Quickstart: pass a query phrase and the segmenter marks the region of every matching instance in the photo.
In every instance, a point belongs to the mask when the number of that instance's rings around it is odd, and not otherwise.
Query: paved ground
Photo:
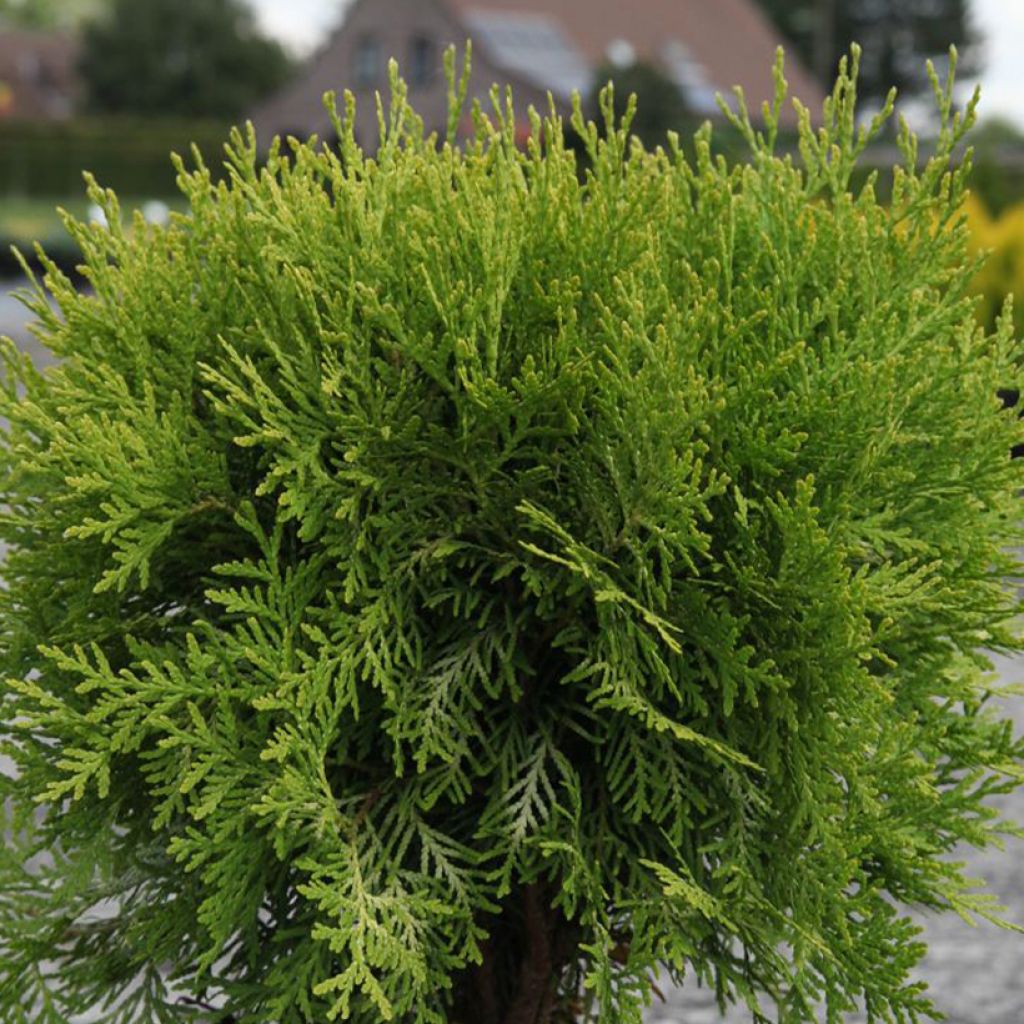
[[[919,973],[929,984],[939,1007],[947,1014],[950,1024],[1022,1024],[1024,1020],[1024,936],[1009,933],[986,924],[972,930],[957,918],[943,917],[922,921],[931,950]],[[970,876],[986,878],[992,889],[1008,907],[1010,918],[1024,927],[1024,849],[1020,843],[1003,853],[990,852],[983,855],[965,850]],[[706,991],[669,992],[667,1004],[652,1009],[648,1024],[749,1024],[749,1014],[735,1011],[723,1020]],[[49,360],[25,330],[24,312],[10,294],[0,289],[0,334],[7,334],[25,346],[41,365]],[[1024,660],[1016,662],[1003,662],[998,666],[1005,681],[1024,682]],[[1019,821],[1024,821],[1024,792],[1020,790],[1006,810]],[[1024,732],[1024,698],[1008,708],[1020,730]],[[858,1024],[855,1017],[848,1024]]]

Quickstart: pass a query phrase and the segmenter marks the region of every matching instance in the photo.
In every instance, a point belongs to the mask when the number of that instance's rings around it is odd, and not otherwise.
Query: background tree
[[[623,116],[630,96],[635,94],[639,100],[631,128],[632,132],[648,146],[664,143],[668,131],[686,134],[697,126],[698,120],[690,110],[678,85],[660,67],[644,62],[635,62],[625,67],[606,65],[598,69],[587,104],[589,114],[600,121],[599,94],[609,81],[614,83],[615,116],[618,120]]]
[[[982,201],[987,213],[996,216],[1019,204],[1024,193],[1024,132],[1010,119],[1002,117],[988,118],[973,134],[972,143],[975,152],[972,179],[972,194]],[[1020,294],[1013,288],[1014,294]]]
[[[251,104],[278,88],[290,73],[291,63],[281,45],[260,35],[250,10],[238,0],[114,0],[107,16],[90,24],[84,32],[82,66],[90,106],[100,112],[197,117],[238,117]]]
[[[57,28],[71,28],[81,23],[84,19],[95,17],[103,11],[107,5],[107,0],[0,0],[0,26],[9,25],[17,27],[50,29]]]
[[[830,85],[839,59],[854,42],[862,45],[863,55],[859,88],[864,99],[879,101],[894,84],[905,96],[929,91],[925,68],[926,58],[944,62],[951,43],[959,48],[961,73],[974,71],[978,62],[976,39],[970,25],[968,0],[758,0],[825,88]]]

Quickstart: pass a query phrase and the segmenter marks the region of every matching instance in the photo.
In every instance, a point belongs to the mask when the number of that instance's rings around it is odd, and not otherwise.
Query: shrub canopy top
[[[91,289],[79,292],[54,266],[28,300],[59,366],[42,375],[8,343],[0,411],[0,537],[9,547],[0,599],[0,735],[19,776],[1,778],[8,843],[0,860],[0,1017],[58,1023],[109,997],[98,1019],[121,1024],[207,1018],[216,1004],[248,1024],[325,1021],[514,1024],[576,1019],[639,1023],[660,962],[673,978],[793,1022],[837,1021],[861,999],[872,1021],[914,1021],[930,1004],[908,974],[923,952],[906,906],[994,914],[946,855],[962,840],[983,847],[1005,830],[986,799],[1017,784],[1021,746],[993,711],[985,650],[1014,651],[1020,470],[1007,456],[1021,429],[995,393],[1019,380],[1009,316],[990,335],[973,318],[961,207],[969,163],[950,160],[974,114],[953,115],[951,84],[935,86],[942,125],[934,157],[922,163],[905,128],[889,206],[848,184],[859,153],[892,111],[856,128],[854,72],[843,71],[817,131],[802,108],[799,159],[774,153],[784,86],[780,59],[776,104],[757,133],[742,110],[733,119],[752,149],[745,165],[714,157],[706,126],[688,156],[675,137],[652,153],[630,138],[629,123],[576,124],[587,159],[565,148],[560,120],[531,113],[532,139],[517,149],[514,108],[499,95],[463,147],[425,135],[396,74],[372,159],[354,141],[350,104],[337,118],[338,148],[289,141],[261,163],[253,136],[233,136],[227,180],[178,165],[190,211],[164,228],[122,224],[114,195],[96,189],[111,228],[69,222]],[[465,90],[451,73],[453,139]]]

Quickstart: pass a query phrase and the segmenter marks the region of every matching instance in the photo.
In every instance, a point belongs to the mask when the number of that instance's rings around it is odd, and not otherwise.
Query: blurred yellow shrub
[[[970,231],[969,247],[972,255],[987,254],[987,260],[974,278],[972,288],[980,300],[978,315],[985,324],[991,326],[1000,312],[1007,296],[1012,293],[1015,298],[1014,320],[1018,335],[1024,332],[1024,201],[1008,208],[999,217],[993,217],[980,199],[969,195],[964,205]]]

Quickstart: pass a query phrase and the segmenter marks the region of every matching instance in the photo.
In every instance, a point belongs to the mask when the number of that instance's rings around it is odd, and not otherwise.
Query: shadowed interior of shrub
[[[0,1017],[48,1024],[107,1000],[97,1019],[122,1024],[199,1020],[300,1024],[336,1019],[465,1024],[636,1023],[654,995],[655,971],[750,1006],[754,1020],[837,1021],[860,1000],[872,1021],[915,1021],[930,1005],[909,974],[923,951],[907,907],[997,915],[947,855],[958,843],[993,844],[1008,830],[986,800],[1017,785],[1021,745],[993,711],[985,651],[1015,651],[1021,466],[1007,457],[1022,429],[996,392],[1020,383],[1010,314],[990,334],[974,319],[961,209],[970,160],[951,162],[974,113],[954,114],[951,83],[934,82],[942,132],[927,162],[904,127],[890,204],[848,184],[859,153],[892,113],[856,126],[856,52],[815,126],[803,108],[799,158],[774,153],[784,79],[760,129],[732,114],[751,151],[747,164],[713,157],[706,126],[688,159],[676,138],[645,151],[605,94],[603,128],[573,119],[587,150],[585,171],[564,145],[560,118],[531,113],[532,139],[519,149],[511,99],[473,113],[474,137],[456,147],[466,83],[449,54],[450,138],[426,138],[396,71],[372,159],[354,141],[350,98],[335,118],[339,144],[277,143],[263,162],[252,134],[233,135],[225,179],[178,164],[188,213],[124,231],[113,194],[92,188],[111,228],[68,222],[92,289],[82,293],[53,265],[28,301],[59,365],[41,375],[8,343],[0,404],[0,538],[9,546],[0,598],[0,735],[18,776],[1,778],[7,838],[0,861]]]

